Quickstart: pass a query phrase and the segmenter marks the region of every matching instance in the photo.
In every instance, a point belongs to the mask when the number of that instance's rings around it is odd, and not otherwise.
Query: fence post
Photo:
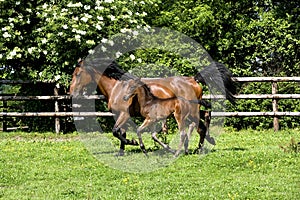
[[[274,130],[276,133],[279,129],[279,118],[276,116],[274,116],[273,122]],[[273,112],[278,112],[278,99],[274,98],[273,98],[272,102]],[[277,82],[272,82],[272,94],[277,94],[278,90],[278,87]]]
[[[3,132],[7,132],[7,122],[5,114],[3,117]],[[3,112],[7,112],[7,101],[4,100],[3,103]]]
[[[59,117],[55,117],[55,132],[58,134],[60,131],[60,121]],[[59,106],[57,98],[55,101],[55,109],[54,107],[55,112],[59,112]],[[58,89],[55,85],[54,92],[54,96],[58,96]]]

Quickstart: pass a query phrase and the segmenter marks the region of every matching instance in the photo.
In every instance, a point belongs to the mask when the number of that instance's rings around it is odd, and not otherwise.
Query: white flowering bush
[[[147,26],[143,18],[148,15],[143,9],[152,5],[152,1],[112,0],[94,0],[96,1],[85,0],[78,2],[70,0],[54,1],[30,0],[26,1],[16,0],[0,0],[0,7],[2,14],[0,21],[1,26],[0,33],[0,52],[1,78],[41,80],[54,80],[66,85],[69,83],[71,74],[78,58],[86,56],[94,47],[100,43],[109,43],[109,37],[120,32],[135,30],[140,27]]]

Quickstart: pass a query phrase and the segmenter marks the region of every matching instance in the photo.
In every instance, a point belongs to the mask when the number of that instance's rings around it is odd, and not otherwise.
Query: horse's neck
[[[117,80],[107,77],[107,76],[96,73],[95,76],[95,81],[96,81],[99,88],[102,94],[108,99],[110,98],[112,90],[115,85],[117,81]]]

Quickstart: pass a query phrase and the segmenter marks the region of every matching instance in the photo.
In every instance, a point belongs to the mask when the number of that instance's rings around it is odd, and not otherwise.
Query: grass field
[[[217,143],[212,152],[203,157],[197,154],[183,155],[167,166],[147,173],[131,173],[114,169],[100,162],[86,149],[84,144],[78,138],[78,134],[57,135],[50,133],[41,134],[35,133],[0,133],[0,199],[116,199],[229,199],[298,199],[300,195],[300,153],[290,152],[284,152],[278,145],[287,145],[287,151],[292,137],[299,142],[300,138],[300,130],[288,130],[275,133],[271,130],[267,131],[260,131],[247,130],[238,132],[228,131],[217,138]],[[139,147],[131,147],[128,151],[133,151]],[[120,158],[112,156],[111,160]]]

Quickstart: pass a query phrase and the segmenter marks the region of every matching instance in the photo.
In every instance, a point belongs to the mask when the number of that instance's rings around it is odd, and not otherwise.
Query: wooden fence
[[[56,133],[60,133],[60,117],[79,116],[85,116],[83,117],[92,116],[113,116],[113,114],[109,112],[63,112],[59,110],[59,104],[60,100],[72,99],[69,95],[58,95],[57,88],[54,88],[54,92],[52,96],[0,96],[0,101],[3,101],[3,110],[0,114],[0,118],[2,115],[3,121],[3,130],[7,132],[6,119],[8,117],[55,117],[55,129]],[[233,78],[238,82],[272,82],[272,94],[241,94],[234,96],[238,99],[272,99],[272,104],[273,110],[268,112],[212,112],[212,117],[234,117],[257,116],[266,116],[273,117],[274,130],[277,131],[279,128],[279,116],[300,116],[300,112],[288,112],[290,111],[282,112],[278,112],[278,99],[300,99],[300,94],[278,94],[278,89],[277,82],[300,82],[300,77],[238,77]],[[26,100],[51,100],[55,101],[53,110],[55,112],[7,112],[6,105],[7,107],[7,101],[22,101]],[[0,84],[18,84],[31,83],[26,81],[20,81],[0,80]],[[91,96],[82,97],[85,99],[104,99],[104,95],[89,95]],[[202,99],[209,99],[212,97],[209,95],[204,95]],[[221,96],[214,96],[214,98],[225,98]]]

